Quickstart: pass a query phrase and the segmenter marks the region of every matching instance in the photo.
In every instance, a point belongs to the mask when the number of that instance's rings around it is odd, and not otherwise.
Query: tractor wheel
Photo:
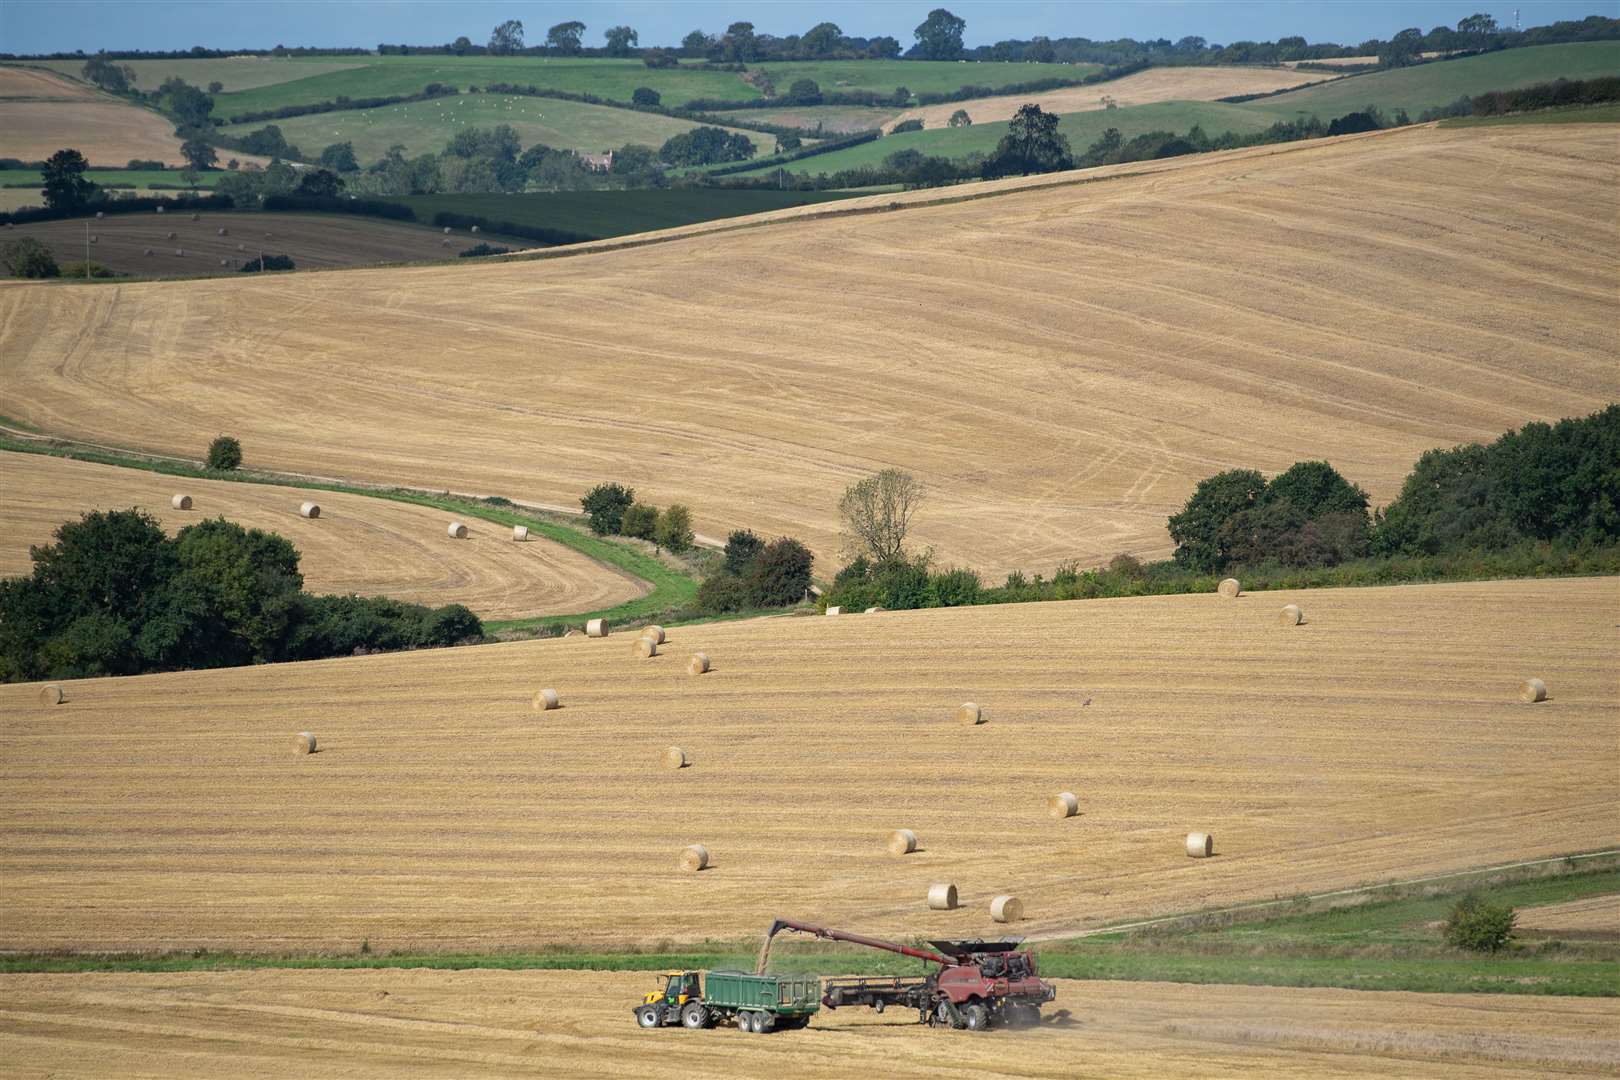
[[[961,1010],[965,1026],[968,1030],[975,1031],[987,1030],[990,1025],[990,1014],[986,1006],[978,1002],[971,1002]]]
[[[661,1019],[660,1012],[657,1006],[648,1004],[639,1007],[635,1014],[638,1025],[643,1028],[655,1028],[660,1026]]]
[[[710,1019],[708,1010],[702,1004],[695,1002],[690,1002],[684,1008],[681,1015],[681,1022],[687,1029],[701,1029],[707,1027]]]
[[[959,1029],[962,1025],[958,1019],[959,1013],[955,1013],[952,1005],[949,1000],[941,998],[935,1011],[936,1021],[939,1025]]]

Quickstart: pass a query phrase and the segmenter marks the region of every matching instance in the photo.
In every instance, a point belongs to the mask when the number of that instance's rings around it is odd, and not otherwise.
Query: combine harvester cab
[[[825,939],[852,943],[913,957],[941,965],[938,972],[919,977],[862,977],[832,978],[825,981],[823,1002],[830,1010],[847,1005],[865,1005],[881,1011],[891,1005],[917,1008],[919,1022],[975,1030],[1037,1023],[1041,1005],[1056,998],[1056,988],[1040,979],[1036,959],[1032,951],[1018,949],[1023,939],[932,941],[933,950],[921,949],[792,920],[777,919],[768,931],[761,961],[769,954],[769,942],[780,930],[794,930]]]
[[[726,971],[709,972],[706,977],[696,971],[667,971],[659,976],[667,980],[664,989],[650,992],[634,1010],[638,1025],[647,1029],[678,1024],[696,1031],[732,1019],[741,1030],[759,1033],[803,1028],[820,1008],[821,983],[813,976],[778,976]]]

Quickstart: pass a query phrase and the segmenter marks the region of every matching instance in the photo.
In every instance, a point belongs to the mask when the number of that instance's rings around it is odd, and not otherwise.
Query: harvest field
[[[780,1075],[838,1080],[851,1076],[954,1078],[1091,1075],[1118,1077],[1389,1077],[1487,1078],[1611,1075],[1620,1062],[1620,1008],[1614,1000],[1359,993],[1353,991],[1131,984],[1059,981],[1056,1006],[1038,1029],[974,1035],[924,1029],[901,1011],[824,1010],[807,1030],[753,1037],[730,1031],[638,1031],[628,1008],[654,981],[649,975],[590,972],[410,971],[399,970],[0,976],[0,1055],[54,1077],[253,1077],[340,1073],[350,1078],[534,1076],[752,1079]]]
[[[0,156],[27,161],[44,160],[63,147],[78,149],[92,165],[122,165],[133,159],[159,160],[168,165],[184,165],[184,158],[179,154],[180,140],[174,135],[172,123],[158,113],[111,98],[85,100],[65,99],[53,100],[0,101]]]
[[[1232,96],[1272,92],[1335,78],[1332,74],[1277,68],[1224,66],[1216,67],[1174,67],[1152,68],[1103,83],[1028,94],[984,98],[907,110],[896,116],[885,128],[905,119],[921,119],[926,129],[944,127],[956,110],[965,110],[974,124],[1009,120],[1021,105],[1033,102],[1046,111],[1064,114],[1104,109],[1103,98],[1114,100],[1120,108],[1167,101],[1213,101]]]
[[[548,228],[597,237],[610,237],[652,231],[793,207],[836,201],[850,197],[849,193],[833,191],[819,192],[702,188],[617,190],[510,194],[444,194],[392,197],[388,201],[411,206],[419,221],[430,222],[441,212],[483,217],[493,221]]]
[[[437,510],[365,496],[246,483],[182,478],[39,455],[0,452],[0,488],[3,492],[8,525],[0,542],[0,577],[30,573],[29,547],[49,543],[56,527],[93,509],[112,510],[138,506],[157,517],[171,535],[183,526],[221,516],[242,525],[279,533],[298,548],[307,591],[319,593],[378,595],[435,606],[461,602],[486,619],[510,619],[604,609],[645,594],[646,585],[565,546],[534,536],[524,544],[513,543],[509,529],[473,520],[467,540],[452,540],[445,532],[452,515]],[[303,501],[315,501],[322,507],[319,519],[307,520],[298,513]],[[190,493],[194,505],[187,511],[171,509],[170,495]],[[199,444],[210,437],[199,431]]]
[[[216,81],[221,82],[226,93],[259,88],[335,72],[365,67],[374,57],[280,57],[243,55],[220,58],[190,59],[120,59],[119,66],[127,66],[135,72],[135,86],[142,91],[153,91],[169,78],[176,77],[198,87],[205,87]],[[83,79],[84,60],[45,60],[28,62],[33,66],[47,68],[77,79]]]
[[[473,237],[464,229],[446,237],[440,229],[371,217],[329,213],[265,213],[234,211],[200,211],[196,222],[186,210],[164,213],[114,214],[100,220],[78,218],[21,224],[4,230],[7,240],[29,235],[49,246],[59,263],[86,258],[86,223],[93,238],[89,258],[121,273],[150,278],[214,275],[239,276],[240,265],[261,253],[289,255],[299,270],[456,258],[459,252],[482,240],[503,242],[494,235]],[[508,241],[512,247],[526,246],[524,241]],[[197,387],[200,392],[211,393],[213,388]]]
[[[1620,941],[1620,893],[1585,898],[1560,904],[1530,908],[1520,912],[1516,925],[1520,930],[1535,932],[1536,936],[1561,935],[1576,938],[1587,936],[1599,936]]]
[[[537,144],[595,154],[631,143],[660,147],[667,139],[698,127],[698,123],[653,113],[555,99],[487,94],[444,97],[370,109],[337,111],[274,121],[285,137],[313,161],[322,148],[335,142],[350,141],[359,160],[366,163],[382,159],[393,144],[404,145],[407,156],[440,152],[460,129],[511,124],[525,149]],[[769,153],[775,144],[772,136],[756,131],[726,128],[751,140],[759,153]],[[224,134],[239,137],[264,125],[264,120],[222,128]]]
[[[1423,128],[982,185],[892,195],[779,211],[769,218],[687,227],[669,242],[556,259],[311,276],[93,288],[16,285],[0,290],[0,365],[10,414],[53,434],[174,453],[193,451],[194,431],[233,431],[266,467],[569,504],[600,480],[624,481],[654,504],[689,503],[697,531],[716,536],[739,526],[809,542],[825,576],[838,566],[835,503],[848,483],[888,464],[914,472],[930,491],[913,536],[938,559],[998,575],[1170,550],[1164,522],[1202,478],[1234,465],[1278,471],[1299,460],[1325,458],[1384,503],[1425,449],[1496,437],[1530,419],[1585,415],[1620,397],[1614,294],[1620,226],[1620,149],[1610,129],[1592,124],[1453,130]],[[322,420],[333,400],[347,403],[341,426]],[[1527,300],[1481,305],[1481,295]]]
[[[1014,892],[1027,906],[1018,934],[1054,938],[1114,921],[1616,846],[1619,699],[1613,665],[1614,579],[1561,580],[1086,601],[673,627],[659,657],[634,660],[631,634],[65,683],[65,705],[37,704],[38,686],[0,686],[8,749],[0,793],[0,873],[8,895],[0,950],[339,950],[473,952],[751,939],[779,914],[890,936],[990,936],[989,897]],[[961,910],[927,911],[923,894],[938,880],[960,886]],[[693,876],[675,868],[681,848],[697,841],[713,853],[710,868]],[[1080,817],[1049,818],[1047,797],[1064,789],[1080,794]],[[1215,858],[1188,860],[1183,839],[1193,829],[1214,834]],[[921,851],[896,858],[883,845],[894,828],[915,829]],[[1521,704],[1518,682],[1533,673],[1550,687],[1545,705]],[[672,743],[691,754],[692,767],[666,772],[658,757]],[[542,686],[558,689],[563,708],[537,714],[529,700]],[[987,723],[963,727],[952,714],[967,699],[985,708]],[[1302,604],[1308,622],[1285,630],[1275,615],[1288,600]],[[700,649],[714,661],[710,674],[688,676],[686,659]],[[294,756],[295,734],[315,731],[320,753]]]
[[[0,107],[14,100],[91,100],[99,96],[93,88],[81,82],[60,77],[50,72],[20,67],[0,66]]]

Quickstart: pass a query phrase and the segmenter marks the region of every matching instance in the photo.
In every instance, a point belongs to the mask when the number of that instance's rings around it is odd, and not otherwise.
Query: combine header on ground
[[[767,933],[758,966],[763,973],[774,935],[789,930],[909,956],[939,965],[939,971],[919,977],[860,977],[824,979],[822,1003],[829,1009],[862,1004],[881,1011],[891,1005],[918,1009],[918,1021],[978,1031],[994,1026],[1038,1023],[1040,1005],[1055,998],[1055,988],[1039,978],[1034,953],[1018,949],[1023,939],[931,941],[932,951],[788,919],[775,919]]]

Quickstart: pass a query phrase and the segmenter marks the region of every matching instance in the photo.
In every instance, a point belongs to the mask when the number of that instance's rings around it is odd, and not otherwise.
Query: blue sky
[[[940,0],[824,0],[810,3],[763,0],[571,0],[564,2],[381,0],[0,0],[0,52],[25,53],[113,48],[270,47],[276,44],[374,47],[378,42],[443,43],[463,34],[483,43],[494,25],[508,17],[523,20],[530,43],[541,41],[550,24],[576,18],[588,24],[587,43],[601,44],[601,31],[622,22],[638,29],[643,45],[672,44],[694,27],[716,33],[737,19],[753,22],[760,33],[795,34],[826,18],[850,35],[892,35],[909,48],[913,29]],[[945,0],[945,6],[967,20],[967,44],[986,44],[1006,38],[1081,36],[1096,39],[1201,36],[1218,43],[1292,35],[1351,44],[1413,26],[1429,29],[1483,10],[1510,26],[1516,6],[1487,0],[1396,2],[1369,0],[1310,2],[1299,0],[1065,0],[1061,2],[1019,2],[1015,0]],[[1517,5],[1525,27],[1595,14],[1620,17],[1620,0],[1525,0]]]

